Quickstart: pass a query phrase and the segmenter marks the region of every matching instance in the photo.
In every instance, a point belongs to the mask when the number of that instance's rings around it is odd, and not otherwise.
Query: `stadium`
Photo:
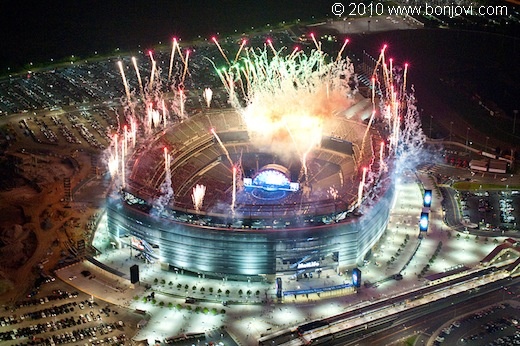
[[[158,261],[172,269],[226,277],[240,276],[271,275],[281,272],[299,273],[320,268],[334,268],[340,271],[357,265],[376,243],[386,228],[393,191],[392,183],[379,184],[374,201],[361,212],[356,207],[362,168],[373,159],[374,146],[381,142],[381,136],[373,129],[368,132],[372,140],[362,148],[362,138],[367,126],[353,117],[338,116],[326,125],[320,147],[313,149],[308,158],[308,178],[302,177],[302,163],[290,157],[282,157],[260,150],[250,143],[246,127],[240,115],[234,109],[202,112],[173,127],[143,150],[137,150],[127,164],[131,169],[124,189],[108,202],[107,213],[109,230],[116,239],[142,251],[149,260]],[[163,208],[157,208],[165,178],[163,148],[168,148],[173,158],[170,164],[172,181],[175,188],[175,199]],[[224,151],[210,131],[213,127],[234,162],[240,160],[243,174],[238,185],[235,205],[232,213],[233,173]],[[192,205],[192,188],[199,183],[207,187],[203,207],[197,212]],[[366,157],[365,162],[358,162],[361,157]],[[273,180],[269,174],[279,177]]]
[[[232,63],[214,39],[229,67],[215,69],[228,96],[228,107],[211,108],[211,89],[206,88],[203,95],[208,105],[179,121],[168,121],[167,101],[151,97],[141,105],[132,99],[121,62],[120,68],[127,93],[128,109],[137,110],[141,117],[128,119],[123,132],[115,135],[109,168],[117,183],[107,202],[107,223],[109,232],[118,246],[129,246],[138,250],[147,261],[158,261],[164,269],[222,278],[253,279],[287,273],[297,276],[327,268],[341,272],[360,264],[385,231],[394,194],[392,179],[394,157],[398,151],[402,119],[406,119],[405,84],[393,86],[393,78],[384,61],[384,47],[379,61],[381,68],[372,79],[372,97],[358,93],[356,76],[349,60],[341,57],[346,40],[336,59],[331,59],[318,48],[308,53],[296,50],[289,54],[280,54],[269,40],[263,50],[247,49],[244,58],[240,60],[241,47]],[[177,102],[175,109],[184,109],[184,90],[172,88]],[[144,124],[143,137],[136,146],[137,122]],[[160,73],[152,68],[150,81]],[[379,85],[376,98],[376,77]]]

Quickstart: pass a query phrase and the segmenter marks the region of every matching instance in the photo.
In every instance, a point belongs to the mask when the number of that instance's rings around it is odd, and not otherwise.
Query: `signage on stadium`
[[[321,264],[317,261],[310,261],[312,262],[307,262],[298,264],[297,268],[299,269],[310,268],[321,266],[319,265]]]

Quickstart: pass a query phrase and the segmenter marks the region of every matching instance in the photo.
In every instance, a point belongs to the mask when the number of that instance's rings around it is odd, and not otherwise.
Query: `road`
[[[520,288],[520,277],[512,280],[506,280],[484,286],[477,294],[473,293],[463,293],[445,298],[442,302],[437,302],[425,305],[408,315],[403,314],[395,324],[394,326],[371,333],[368,337],[361,336],[354,340],[344,341],[340,340],[336,345],[389,345],[408,338],[415,335],[420,332],[416,345],[421,345],[426,344],[428,339],[433,333],[447,322],[467,313],[480,310],[488,306],[496,304],[508,298],[501,286],[507,286],[516,289]]]

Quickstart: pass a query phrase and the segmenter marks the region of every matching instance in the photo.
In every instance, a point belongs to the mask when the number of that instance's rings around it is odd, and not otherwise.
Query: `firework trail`
[[[197,184],[193,189],[192,194],[192,200],[194,207],[197,212],[200,211],[201,207],[202,207],[205,194],[206,190],[206,186]]]

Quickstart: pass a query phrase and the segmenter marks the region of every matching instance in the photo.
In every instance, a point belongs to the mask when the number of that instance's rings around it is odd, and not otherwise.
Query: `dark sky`
[[[334,1],[307,0],[303,1],[272,0],[262,1],[241,0],[201,1],[157,0],[135,1],[89,1],[79,0],[59,1],[53,0],[32,2],[21,0],[3,0],[0,4],[0,68],[3,72],[7,66],[21,66],[30,61],[47,61],[51,58],[58,59],[72,54],[81,55],[90,54],[95,51],[104,52],[118,47],[122,49],[134,49],[140,44],[144,49],[160,41],[167,41],[175,36],[187,39],[198,36],[209,37],[216,32],[231,33],[236,29],[243,30],[252,26],[256,27],[270,23],[315,17],[319,18],[330,14],[331,5]]]

